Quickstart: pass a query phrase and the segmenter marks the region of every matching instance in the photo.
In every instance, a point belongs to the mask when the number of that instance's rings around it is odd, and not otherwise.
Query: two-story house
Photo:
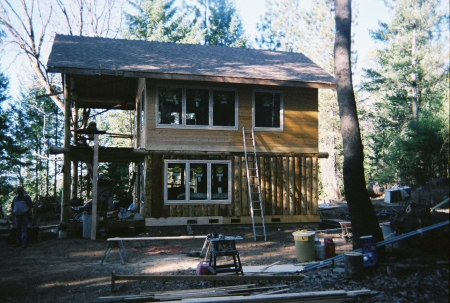
[[[131,110],[135,112],[134,146],[132,151],[109,149],[109,156],[103,155],[104,161],[129,161],[135,163],[138,175],[135,193],[135,202],[149,225],[170,224],[250,224],[249,204],[242,129],[254,129],[266,223],[319,222],[318,203],[318,158],[322,156],[318,147],[318,89],[335,89],[335,79],[301,53],[293,53],[237,48],[56,35],[47,66],[49,73],[61,73],[66,84],[66,95],[72,103],[65,114],[70,116],[72,108],[101,108]],[[89,161],[77,155],[77,149],[72,142],[71,160]]]

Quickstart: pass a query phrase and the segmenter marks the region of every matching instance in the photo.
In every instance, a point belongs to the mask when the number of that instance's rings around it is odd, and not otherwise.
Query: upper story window
[[[229,89],[195,88],[167,87],[159,87],[157,90],[157,126],[162,127],[193,128],[231,128],[236,129],[237,113],[237,94],[235,90]]]
[[[253,125],[255,129],[270,130],[283,130],[283,101],[281,92],[265,91],[255,91],[253,101]]]

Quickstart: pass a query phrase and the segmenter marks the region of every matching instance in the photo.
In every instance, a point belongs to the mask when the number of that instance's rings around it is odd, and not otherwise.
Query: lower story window
[[[208,203],[217,204],[231,204],[231,161],[213,160],[204,161],[200,160],[165,160],[165,170],[164,199],[165,204],[204,204]]]

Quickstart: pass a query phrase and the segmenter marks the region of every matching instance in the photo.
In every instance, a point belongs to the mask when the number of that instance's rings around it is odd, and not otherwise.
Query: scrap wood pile
[[[99,297],[99,302],[167,302],[165,303],[174,302],[309,302],[312,300],[326,300],[329,302],[345,302],[359,296],[375,295],[377,293],[370,290],[344,291],[344,290],[289,293],[290,289],[288,285],[283,284],[271,286],[258,287],[254,284],[245,284],[241,285],[209,288],[168,291],[142,292],[136,295],[128,295]]]

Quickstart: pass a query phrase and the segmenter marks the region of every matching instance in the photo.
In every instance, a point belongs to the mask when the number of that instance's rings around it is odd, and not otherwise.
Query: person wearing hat
[[[23,249],[26,246],[27,242],[27,232],[29,216],[31,215],[31,211],[33,206],[30,196],[26,195],[24,191],[23,187],[19,186],[16,191],[17,195],[13,199],[11,207],[13,215],[15,216],[15,222],[17,234],[16,239],[17,246],[22,246]]]

